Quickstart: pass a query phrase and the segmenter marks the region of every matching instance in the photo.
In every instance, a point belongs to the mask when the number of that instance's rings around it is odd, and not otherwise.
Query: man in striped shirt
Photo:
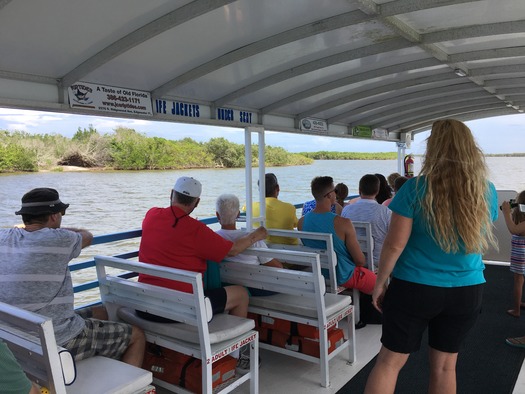
[[[77,360],[97,355],[118,359],[136,366],[141,366],[145,343],[144,333],[139,329],[126,324],[94,319],[95,316],[106,320],[107,316],[102,308],[94,315],[87,313],[82,316],[74,311],[74,296],[71,275],[68,265],[70,261],[80,255],[81,249],[91,244],[93,237],[88,230],[73,228],[61,228],[62,219],[69,205],[62,202],[57,191],[50,188],[38,188],[30,191],[22,197],[22,207],[16,214],[22,216],[24,226],[0,230],[0,297],[0,301],[52,318],[57,344],[69,350]]]

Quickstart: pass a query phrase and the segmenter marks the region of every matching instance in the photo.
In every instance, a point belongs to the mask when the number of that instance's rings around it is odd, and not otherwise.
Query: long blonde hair
[[[457,253],[463,243],[465,253],[482,253],[488,249],[489,244],[497,248],[497,242],[492,232],[492,223],[489,211],[487,170],[483,154],[477,145],[469,128],[462,122],[452,119],[443,119],[433,123],[431,134],[427,140],[427,147],[421,174],[425,176],[426,186],[426,192],[422,202],[423,211],[426,216],[429,230],[440,247],[447,253]]]

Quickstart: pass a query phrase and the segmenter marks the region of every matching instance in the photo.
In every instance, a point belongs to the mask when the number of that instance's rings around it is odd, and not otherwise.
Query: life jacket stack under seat
[[[255,321],[255,328],[259,333],[259,341],[290,350],[300,352],[315,357],[320,357],[319,330],[317,327],[272,317],[249,313],[247,316]],[[328,329],[328,352],[330,353],[344,343],[344,331],[335,325]]]
[[[152,372],[154,377],[161,380],[184,388],[195,393],[202,393],[202,364],[201,360],[155,344],[147,342],[142,368]],[[238,360],[228,355],[212,363],[212,386],[214,389],[218,386],[235,377],[235,369]]]

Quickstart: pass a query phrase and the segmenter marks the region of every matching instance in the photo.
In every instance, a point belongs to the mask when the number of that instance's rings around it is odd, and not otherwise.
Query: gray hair
[[[217,198],[216,203],[216,210],[220,216],[220,220],[221,224],[226,225],[234,224],[239,213],[239,209],[240,205],[238,197],[232,194],[222,194]]]

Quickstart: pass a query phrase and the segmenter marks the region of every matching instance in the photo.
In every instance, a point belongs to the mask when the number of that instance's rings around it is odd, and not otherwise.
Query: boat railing
[[[504,261],[504,264],[508,264],[508,257],[510,254],[510,237],[504,223],[504,219],[500,216],[495,230],[496,236],[500,242],[500,251],[488,252],[484,259],[497,262]],[[104,245],[142,237],[142,229],[133,230],[95,236],[91,245]],[[97,279],[84,281],[81,283],[74,284],[74,292],[77,294],[98,288],[99,284]],[[71,263],[70,268],[71,272],[94,269],[95,263],[93,256],[87,260]],[[112,254],[113,256],[127,259],[138,258],[138,249],[117,254]],[[500,196],[500,201],[507,200],[515,195],[516,191],[498,191],[498,194],[504,194],[504,196]],[[202,218],[200,221],[207,225],[218,224],[217,217]],[[133,273],[123,273],[122,277],[130,277],[136,275]],[[304,204],[293,204],[297,209],[301,209]],[[349,199],[356,197],[357,196],[353,195],[348,198]]]
[[[133,230],[95,236],[91,246],[109,244],[132,239],[140,238],[142,234],[142,230],[140,229]],[[95,261],[93,257],[86,260],[71,263],[69,267],[71,272],[76,272],[89,269],[95,267]],[[100,283],[95,279],[80,283],[74,284],[74,292],[77,294],[98,288]],[[138,249],[118,254],[113,254],[113,256],[126,259],[130,259],[138,257]],[[209,225],[218,223],[217,217],[210,217],[208,218],[198,219],[204,224]],[[135,275],[134,273],[123,273],[121,277],[131,277]],[[302,203],[298,204],[295,204],[296,209],[301,209],[303,205]]]

